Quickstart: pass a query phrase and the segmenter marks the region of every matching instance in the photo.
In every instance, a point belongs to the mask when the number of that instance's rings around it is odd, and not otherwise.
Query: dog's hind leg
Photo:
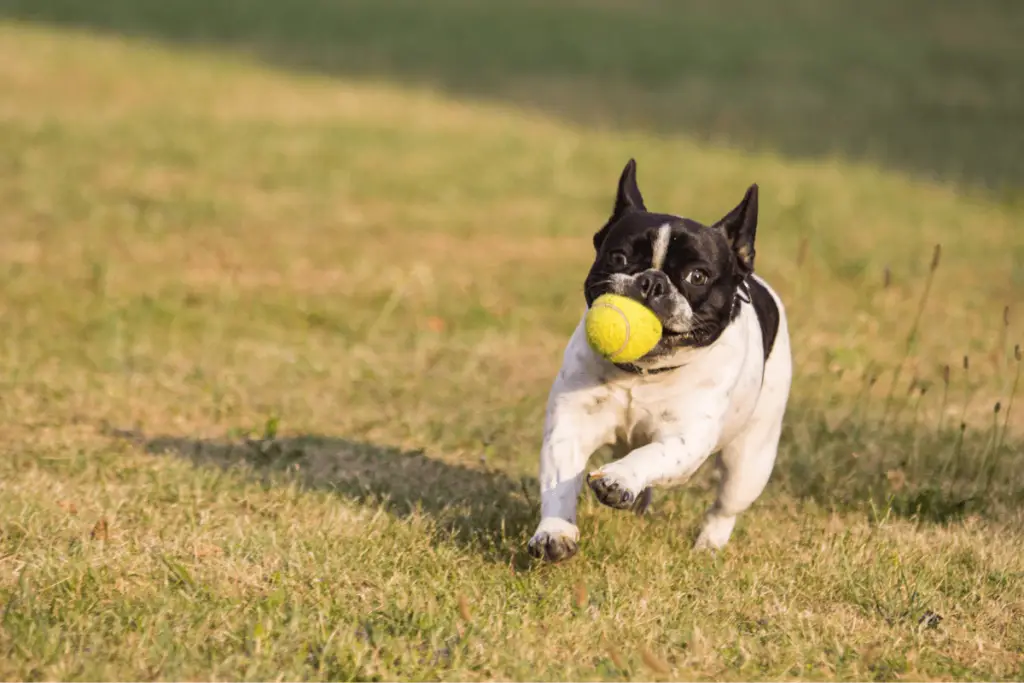
[[[787,335],[783,332],[766,367],[762,392],[750,422],[746,429],[722,449],[717,461],[721,476],[717,499],[708,511],[701,531],[695,544],[697,549],[719,549],[727,544],[736,522],[736,517],[751,506],[764,490],[774,468],[791,381],[791,360]]]
[[[724,449],[716,461],[721,477],[717,499],[707,513],[699,536],[695,544],[697,549],[719,549],[725,546],[730,538],[738,515],[750,507],[765,489],[774,466],[781,427],[781,421],[773,431],[766,434],[758,434],[758,429],[742,435]]]

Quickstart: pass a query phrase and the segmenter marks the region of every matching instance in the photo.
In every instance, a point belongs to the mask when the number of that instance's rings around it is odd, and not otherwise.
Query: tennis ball
[[[586,315],[585,328],[588,341],[595,351],[613,362],[632,362],[644,356],[655,347],[662,335],[662,325],[656,315],[647,307],[633,299],[613,294],[605,294],[595,299]]]

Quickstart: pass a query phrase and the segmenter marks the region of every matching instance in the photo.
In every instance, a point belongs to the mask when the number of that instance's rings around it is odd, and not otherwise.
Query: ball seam
[[[614,352],[607,355],[607,359],[617,362],[615,357],[624,352],[629,344],[631,333],[631,328],[628,316],[619,307],[606,303],[601,303],[597,306],[607,308],[619,314],[622,318],[625,324],[625,337],[621,346]]]

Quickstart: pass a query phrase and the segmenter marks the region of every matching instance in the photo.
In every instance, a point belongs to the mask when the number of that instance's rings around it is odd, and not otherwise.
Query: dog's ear
[[[645,211],[644,201],[636,180],[636,162],[632,157],[627,163],[619,178],[617,192],[613,212],[605,226],[594,236],[594,244],[595,250],[599,250],[610,227],[630,210]]]
[[[743,200],[730,212],[712,227],[722,230],[729,242],[740,266],[743,276],[754,271],[755,251],[754,247],[758,215],[758,184],[752,184],[747,190]]]
[[[631,158],[627,163],[622,172],[619,179],[615,204],[611,219],[612,223],[630,210],[646,211],[644,201],[636,180],[636,161]]]

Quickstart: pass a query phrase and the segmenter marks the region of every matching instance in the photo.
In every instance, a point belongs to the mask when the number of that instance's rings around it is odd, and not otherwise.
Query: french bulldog
[[[647,210],[637,182],[635,161],[630,159],[621,174],[611,216],[592,238],[596,256],[583,287],[587,307],[605,292],[630,297],[652,309],[663,325],[662,337],[651,351],[635,362],[616,364],[598,355],[587,343],[583,318],[572,334],[548,399],[539,471],[541,520],[527,547],[531,555],[551,561],[567,560],[578,552],[577,502],[584,480],[602,504],[643,514],[652,502],[652,488],[682,484],[713,454],[720,474],[717,498],[706,514],[694,547],[719,550],[728,543],[737,519],[764,491],[774,466],[791,384],[792,360],[785,311],[779,296],[754,272],[758,203],[758,185],[751,185],[740,203],[714,224]],[[617,459],[595,471],[585,471],[591,455],[603,446],[612,446]]]

